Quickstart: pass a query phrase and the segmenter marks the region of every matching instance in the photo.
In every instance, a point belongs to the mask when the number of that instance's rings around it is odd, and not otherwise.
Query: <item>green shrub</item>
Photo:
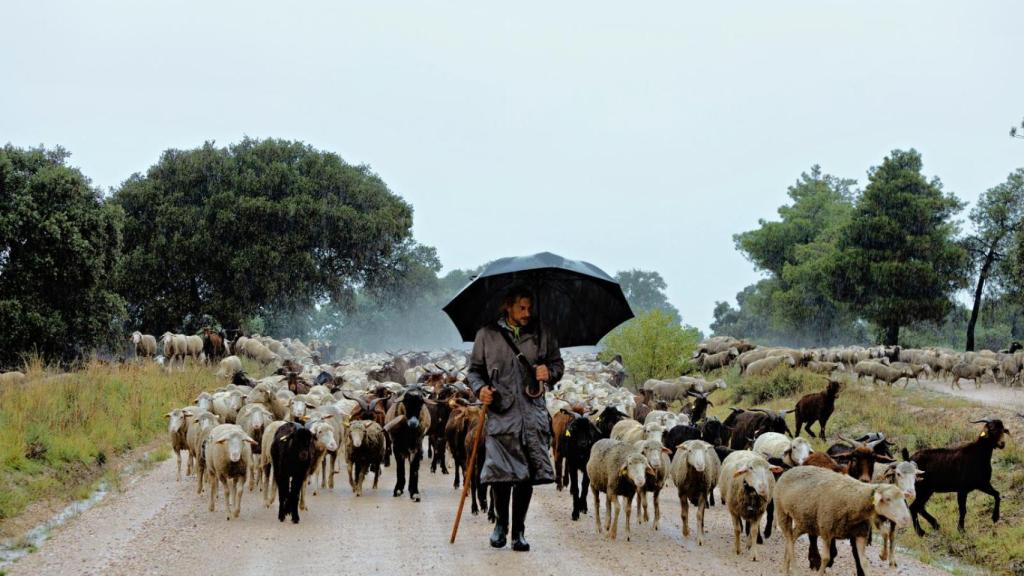
[[[664,379],[675,377],[693,370],[689,360],[700,339],[699,331],[695,328],[682,326],[668,313],[659,309],[653,309],[642,313],[614,330],[602,340],[600,358],[605,361],[617,354],[621,355],[627,372],[626,385],[635,388],[650,378]]]
[[[768,375],[738,378],[738,373],[731,373],[734,377],[727,380],[733,380],[729,384],[732,401],[747,404],[762,404],[774,400],[809,392],[820,391],[827,383],[827,377],[804,370],[792,369],[784,365],[778,367]]]

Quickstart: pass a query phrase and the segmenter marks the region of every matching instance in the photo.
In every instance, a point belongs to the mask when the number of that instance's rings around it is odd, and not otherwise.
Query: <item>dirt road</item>
[[[244,494],[240,519],[226,521],[221,497],[216,513],[207,512],[207,500],[196,495],[193,478],[176,483],[173,457],[131,480],[124,490],[56,531],[43,548],[9,567],[8,574],[95,574],[116,575],[155,574],[306,574],[336,572],[367,574],[464,574],[472,572],[500,575],[525,574],[535,575],[584,573],[588,576],[667,573],[748,575],[779,574],[784,545],[780,533],[773,534],[757,563],[733,555],[731,521],[721,504],[707,514],[708,539],[700,549],[692,538],[682,542],[678,500],[669,489],[662,494],[663,514],[661,530],[655,533],[648,524],[634,529],[632,542],[626,542],[620,525],[619,542],[596,535],[592,516],[585,516],[577,523],[570,522],[570,496],[548,485],[537,489],[526,530],[534,550],[526,554],[488,548],[486,541],[491,529],[484,516],[472,517],[466,512],[457,544],[447,544],[458,493],[451,486],[451,476],[433,475],[426,471],[421,477],[422,503],[391,497],[393,469],[385,469],[380,490],[355,499],[341,474],[335,491],[308,497],[309,508],[298,525],[276,521],[276,508],[264,509],[259,492]],[[868,548],[869,572],[913,576],[945,573],[901,555],[899,568],[892,572],[878,560],[879,545]],[[854,573],[848,546],[843,544],[834,574]],[[805,543],[797,545],[797,555],[806,556]],[[802,562],[795,574],[810,573]]]
[[[1002,408],[1019,413],[1024,413],[1024,390],[1017,388],[1009,388],[998,384],[986,383],[978,390],[973,383],[965,381],[961,382],[962,388],[952,388],[948,381],[920,380],[920,386],[930,390],[971,400],[980,404]]]

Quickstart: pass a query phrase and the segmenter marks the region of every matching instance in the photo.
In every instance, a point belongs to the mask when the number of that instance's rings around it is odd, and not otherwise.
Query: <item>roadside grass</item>
[[[189,404],[201,390],[214,390],[224,382],[214,375],[215,367],[191,366],[169,373],[153,363],[114,365],[92,363],[75,372],[61,373],[48,369],[37,359],[27,362],[25,385],[0,388],[0,521],[19,515],[30,503],[49,498],[85,497],[105,470],[104,465],[113,458],[151,441],[167,431],[164,415],[172,408]],[[169,458],[169,449],[165,451],[150,458]],[[116,482],[116,473],[104,478],[109,482]]]
[[[899,534],[896,542],[923,561],[939,565],[956,573],[974,573],[972,565],[994,574],[1024,575],[1024,432],[1024,423],[1010,411],[978,405],[967,400],[917,388],[877,386],[845,380],[826,431],[828,440],[810,439],[815,450],[824,450],[837,439],[837,434],[852,437],[871,431],[880,431],[911,452],[922,448],[950,446],[974,440],[981,427],[968,421],[986,417],[1001,418],[1013,437],[1004,450],[996,450],[993,459],[993,484],[1002,496],[1000,522],[992,524],[993,498],[976,491],[969,495],[965,534],[960,534],[956,527],[958,515],[955,494],[936,494],[929,500],[928,509],[940,522],[940,531],[934,531],[921,519],[927,535],[919,538],[910,527]],[[806,371],[782,368],[767,376],[742,378],[736,368],[722,373],[729,387],[715,392],[711,397],[715,405],[708,413],[723,419],[728,415],[730,407],[764,407],[778,410],[793,408],[800,395],[823,390],[827,378]],[[786,420],[793,429],[793,416]]]

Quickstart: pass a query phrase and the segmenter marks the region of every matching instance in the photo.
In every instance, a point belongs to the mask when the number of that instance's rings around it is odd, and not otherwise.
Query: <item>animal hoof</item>
[[[410,495],[411,500],[415,502],[420,502],[420,495],[417,493],[415,493]]]
[[[400,497],[404,492],[403,490],[395,489],[393,493],[393,497]]]

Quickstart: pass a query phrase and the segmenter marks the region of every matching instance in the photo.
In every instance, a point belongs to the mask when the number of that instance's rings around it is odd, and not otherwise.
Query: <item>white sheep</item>
[[[756,438],[752,450],[768,458],[777,458],[783,461],[786,465],[791,467],[803,465],[804,461],[809,457],[813,450],[809,442],[801,437],[791,438],[783,434],[772,432],[766,432]]]
[[[704,515],[708,501],[718,481],[721,465],[718,455],[711,444],[700,440],[689,440],[679,445],[671,462],[671,477],[676,486],[681,508],[682,531],[684,539],[689,537],[688,504],[697,505],[698,546],[702,546],[704,537]]]
[[[215,511],[216,494],[219,483],[223,483],[225,495],[228,520],[238,517],[240,512],[240,502],[247,474],[247,468],[252,459],[251,448],[256,442],[238,426],[234,424],[222,424],[212,429],[206,441],[205,451],[208,474],[211,486],[209,508],[210,513]]]
[[[157,347],[156,338],[153,336],[136,331],[131,334],[131,341],[135,347],[135,352],[138,357],[152,357],[156,355]]]
[[[608,531],[611,539],[616,539],[618,520],[621,507],[619,497],[626,499],[626,523],[627,541],[630,534],[630,517],[633,496],[646,485],[646,474],[649,467],[646,457],[633,444],[611,439],[603,439],[594,444],[587,466],[587,471],[594,500],[595,512],[595,524],[599,535],[602,530],[600,518],[600,495],[603,491],[606,495],[606,517],[605,530]],[[614,506],[614,519],[611,515]]]
[[[243,369],[240,358],[234,355],[230,355],[222,359],[219,364],[219,369],[216,376],[231,379],[235,374],[243,371]]]
[[[838,474],[827,469],[810,466],[800,466],[782,475],[775,491],[775,508],[776,522],[786,539],[783,573],[789,575],[793,558],[796,538],[805,533],[813,536],[811,546],[815,545],[813,540],[819,538],[823,541],[825,551],[820,560],[819,575],[824,574],[831,557],[830,541],[841,539],[853,539],[859,556],[863,558],[869,525],[876,524],[880,516],[902,526],[909,525],[911,518],[902,490],[893,485],[863,483],[844,474]]]
[[[722,463],[718,484],[720,495],[727,505],[732,520],[734,531],[734,548],[737,555],[741,554],[741,534],[744,522],[748,523],[746,548],[751,554],[751,559],[757,561],[757,549],[754,545],[761,519],[772,497],[775,484],[773,472],[781,472],[781,468],[771,466],[763,456],[752,451],[738,450],[728,455]]]
[[[188,445],[187,438],[189,414],[185,409],[175,409],[165,415],[168,420],[168,429],[171,445],[171,449],[175,456],[177,461],[177,466],[176,481],[180,481],[181,477],[181,451],[186,451],[187,466],[186,475],[192,475],[192,460],[188,455]]]

